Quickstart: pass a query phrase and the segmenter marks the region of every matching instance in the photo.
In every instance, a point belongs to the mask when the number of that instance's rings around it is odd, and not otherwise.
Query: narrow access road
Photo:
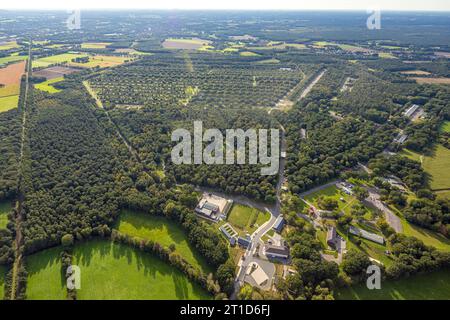
[[[379,210],[384,213],[387,222],[397,233],[401,233],[403,230],[401,219],[388,208],[380,199],[380,194],[375,188],[367,187],[369,193],[369,197],[363,201],[367,205]]]
[[[305,89],[300,96],[299,100],[300,100],[306,97],[309,93],[320,80],[327,71],[327,69],[325,69],[317,75],[314,79]]]

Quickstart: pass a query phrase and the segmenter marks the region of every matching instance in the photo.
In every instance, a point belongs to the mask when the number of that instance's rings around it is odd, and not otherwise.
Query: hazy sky
[[[2,0],[0,5],[0,9],[55,9],[90,8],[94,9],[103,8],[140,8],[163,9],[258,9],[262,10],[271,9],[282,9],[286,10],[295,9],[342,9],[365,10],[369,8],[377,8],[393,10],[445,10],[450,11],[450,0],[269,0],[271,1],[263,0],[16,0],[12,1]]]

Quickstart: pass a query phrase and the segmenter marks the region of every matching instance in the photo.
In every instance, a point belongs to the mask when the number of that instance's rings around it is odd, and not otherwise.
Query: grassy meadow
[[[187,242],[187,236],[183,229],[174,222],[164,217],[157,216],[143,213],[137,213],[126,210],[122,211],[115,227],[118,230],[122,233],[132,236],[155,241],[168,248],[172,244],[174,244],[177,252],[185,259],[194,266],[199,268],[206,273],[212,272],[212,268],[208,264],[204,258]]]
[[[66,284],[62,273],[61,264],[61,247],[47,249],[26,257],[26,269],[28,273],[28,278],[26,294],[29,300],[66,300]]]
[[[33,60],[32,65],[33,69],[38,68],[47,67],[51,65],[68,63],[72,61],[72,59],[86,57],[88,56],[86,54],[76,53],[63,53],[65,54],[60,54],[46,57],[40,58]]]
[[[251,234],[260,226],[270,219],[270,213],[260,211],[254,208],[238,204],[235,203],[232,208],[228,216],[227,220],[236,230],[240,235]]]
[[[81,289],[77,291],[77,297],[81,300],[148,300],[181,299],[193,300],[202,299],[210,299],[210,295],[197,285],[190,282],[185,275],[168,264],[151,255],[130,248],[120,244],[116,244],[106,240],[94,240],[74,246],[74,263],[81,268]]]
[[[423,275],[418,275],[395,281],[382,281],[380,290],[370,290],[363,284],[348,288],[340,289],[335,293],[335,298],[339,300],[450,300],[450,271],[442,271]]]
[[[12,208],[11,203],[8,201],[4,201],[6,202],[0,202],[0,229],[5,229],[7,225],[8,221],[8,213],[11,212]]]
[[[58,89],[57,89],[51,85],[53,84],[64,80],[64,77],[59,77],[53,79],[47,80],[41,83],[35,84],[35,88],[39,90],[44,91],[50,93],[56,93],[62,91]]]
[[[422,163],[422,167],[429,176],[429,184],[432,190],[446,189],[450,187],[450,150],[439,144],[437,144],[431,153],[424,155],[405,149],[402,153],[409,158],[416,161]]]
[[[18,95],[12,95],[14,96],[0,97],[0,112],[4,112],[9,110],[14,109],[18,107],[19,97]]]

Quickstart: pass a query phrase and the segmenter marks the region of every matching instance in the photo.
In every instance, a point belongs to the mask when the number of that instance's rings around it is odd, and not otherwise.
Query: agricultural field
[[[18,48],[20,47],[17,43],[16,41],[11,41],[7,42],[0,42],[0,51],[4,51]]]
[[[1,67],[10,63],[26,60],[29,57],[26,55],[9,55],[11,56],[1,57],[0,58],[0,67]]]
[[[302,79],[302,73],[297,70],[286,72],[280,70],[281,64],[277,65],[264,64],[258,65],[251,62],[239,60],[239,56],[200,54],[167,55],[160,56],[155,54],[133,64],[115,68],[90,79],[91,86],[106,105],[145,105],[149,107],[167,105],[174,106],[179,105],[187,98],[186,91],[187,87],[198,88],[198,94],[192,98],[189,104],[205,107],[242,108],[261,107],[272,107]]]
[[[104,49],[109,45],[111,45],[111,43],[103,42],[85,42],[87,43],[82,43],[81,46],[82,49]]]
[[[133,58],[125,56],[120,56],[98,55],[90,55],[89,58],[88,62],[83,63],[77,62],[69,62],[68,65],[70,66],[82,68],[94,68],[98,67],[101,68],[114,67],[125,63],[129,61],[133,60]]]
[[[239,234],[239,235],[244,236],[247,234],[251,234],[260,226],[270,219],[270,213],[260,211],[254,208],[235,203],[232,208],[227,218],[227,222],[231,224]]]
[[[418,84],[441,84],[450,85],[450,78],[438,77],[431,78],[419,77],[412,77],[411,79],[415,80]]]
[[[211,41],[197,38],[188,39],[174,38],[168,38],[162,43],[162,47],[166,49],[172,49],[191,50],[195,50],[204,49],[210,47],[210,45]]]
[[[32,300],[66,300],[66,286],[65,279],[62,272],[61,261],[61,255],[62,249],[58,247],[44,250],[26,257],[26,269],[28,273],[27,292],[26,290],[27,299]]]
[[[87,54],[79,53],[63,53],[65,54],[61,54],[40,58],[36,58],[38,59],[33,60],[32,65],[33,69],[39,68],[43,68],[48,67],[52,65],[62,64],[66,64],[72,61],[73,59],[86,57],[88,56]]]
[[[5,279],[7,272],[7,267],[5,266],[0,266],[0,299],[3,299],[4,295],[4,287]]]
[[[19,100],[19,96],[17,95],[13,95],[15,96],[0,97],[0,113],[3,112],[13,109],[17,108]]]
[[[51,85],[64,80],[64,77],[54,78],[49,80],[47,80],[41,83],[35,84],[34,86],[36,89],[50,93],[56,93],[61,91]]]
[[[406,149],[402,151],[402,154],[413,160],[420,162],[425,172],[429,174],[429,184],[432,190],[446,189],[450,189],[450,170],[448,169],[450,166],[450,150],[439,144],[437,144],[434,148],[431,154],[423,155]]]
[[[2,201],[4,202],[0,202],[0,229],[4,229],[7,227],[8,219],[8,215],[11,211],[12,210],[12,206],[10,202],[8,201]]]
[[[20,86],[21,78],[25,71],[26,62],[22,60],[21,62],[10,64],[3,68],[0,68],[0,113],[17,107],[20,91]]]
[[[240,52],[240,56],[247,57],[256,57],[260,56],[259,54],[249,51],[242,51],[244,52]]]
[[[46,78],[48,80],[52,80],[52,79],[64,77],[66,75],[74,73],[80,70],[78,70],[78,69],[60,66],[53,66],[55,67],[51,67],[39,70],[40,71],[33,72],[33,76]]]
[[[363,284],[348,288],[337,289],[335,293],[335,298],[339,300],[450,300],[450,271],[442,271],[423,275],[418,275],[395,281],[382,281],[381,286],[381,290],[370,290]]]
[[[150,254],[146,254],[123,245],[104,240],[93,240],[75,246],[73,254],[74,258],[74,263],[80,267],[82,272],[82,278],[81,289],[77,291],[77,299],[82,300],[146,300],[179,299],[195,300],[200,299],[210,299],[210,295],[197,285],[190,282],[184,274]]]
[[[154,241],[159,243],[164,246],[168,247],[173,244],[175,245],[175,251],[179,254],[191,264],[196,267],[200,268],[205,273],[209,273],[213,271],[206,261],[187,241],[187,235],[176,223],[166,218],[143,213],[137,213],[126,210],[122,211],[115,227],[118,230],[122,233],[132,236]]]

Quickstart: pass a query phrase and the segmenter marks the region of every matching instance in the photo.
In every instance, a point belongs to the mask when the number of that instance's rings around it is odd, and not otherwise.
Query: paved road
[[[327,69],[326,69],[316,76],[316,77],[305,89],[300,96],[299,100],[300,100],[306,97],[313,88],[320,80],[327,71]]]
[[[398,233],[402,233],[403,229],[400,218],[391,211],[380,199],[380,195],[378,191],[374,188],[366,187],[369,193],[369,197],[363,201],[368,205],[377,209],[384,213],[387,223]]]

